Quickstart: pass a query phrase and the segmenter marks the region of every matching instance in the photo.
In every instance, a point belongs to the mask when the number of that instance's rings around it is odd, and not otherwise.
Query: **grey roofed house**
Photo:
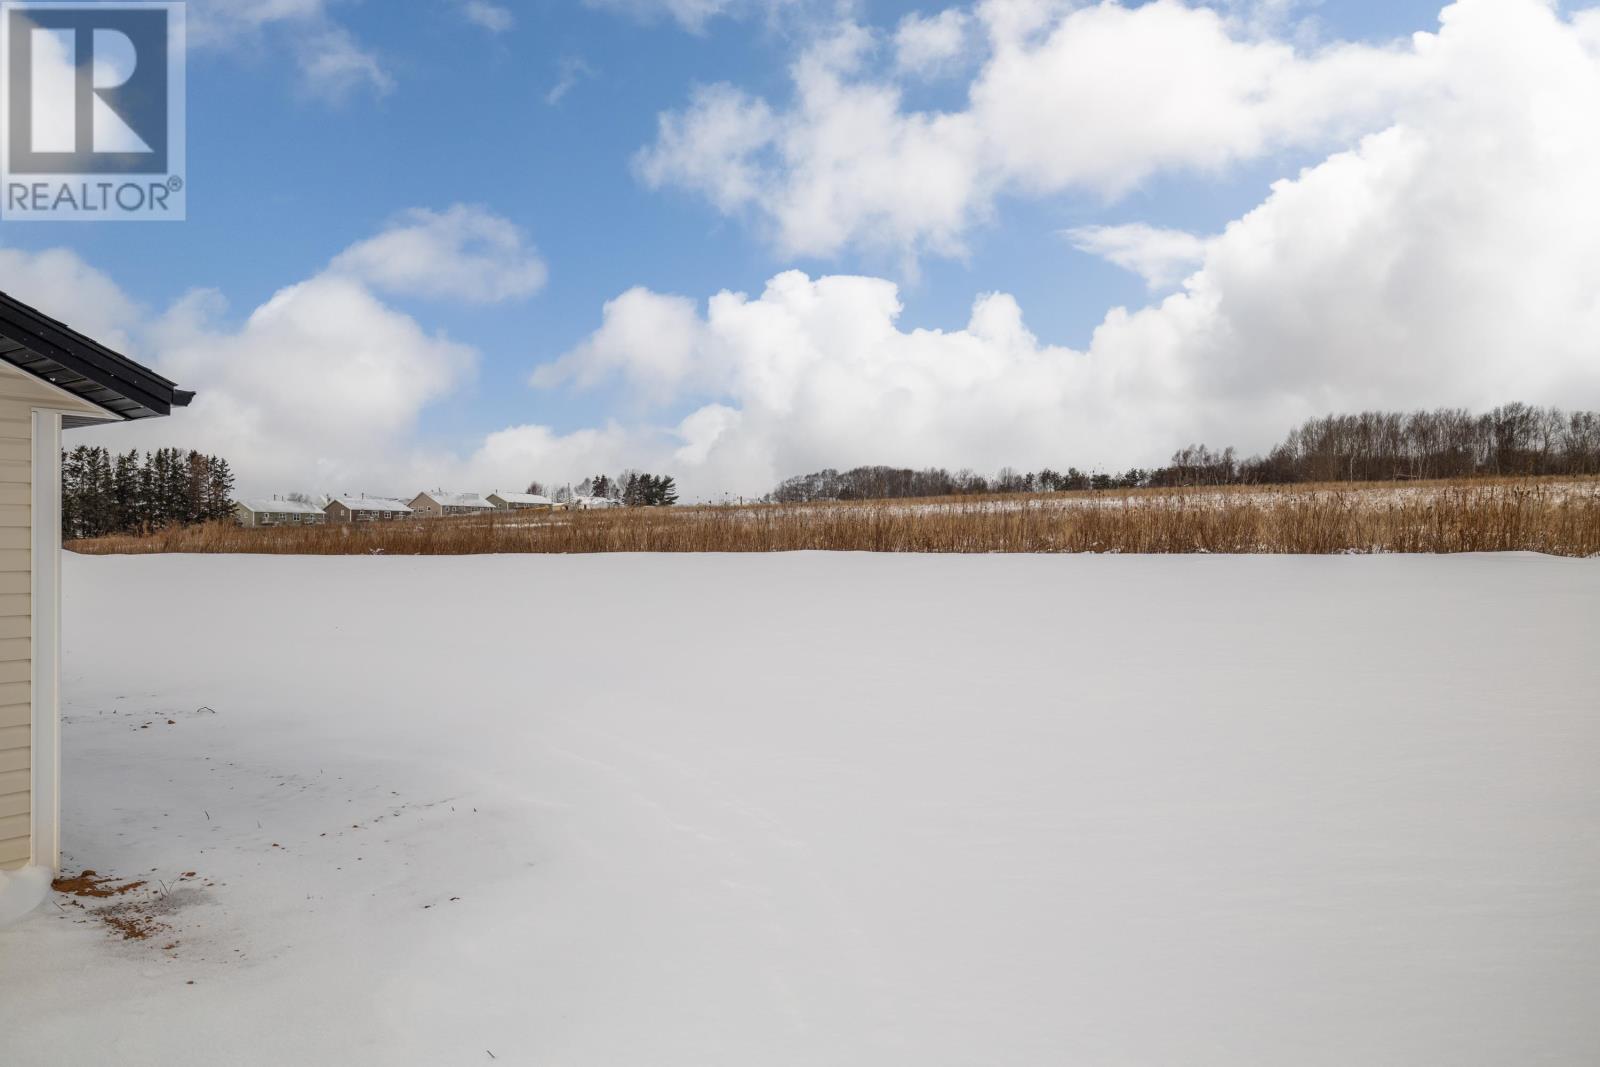
[[[329,500],[323,509],[331,522],[340,523],[402,520],[412,517],[414,511],[403,501],[392,498],[361,496],[357,497],[341,496]]]
[[[60,870],[59,643],[62,431],[76,427],[165,416],[190,402],[195,394],[7,294],[0,293],[0,487],[0,569],[10,580],[0,592],[0,870],[29,865]]]
[[[283,499],[272,498],[235,501],[235,517],[240,526],[257,527],[292,525],[314,525],[326,522],[328,517],[322,508],[313,504]]]
[[[409,502],[409,507],[420,516],[436,517],[450,515],[460,515],[495,511],[495,505],[478,493],[449,492],[440,490],[422,492]]]
[[[515,510],[543,508],[547,509],[553,507],[553,501],[549,498],[541,495],[512,493],[502,493],[497,491],[488,495],[486,499],[496,507],[503,510]]]

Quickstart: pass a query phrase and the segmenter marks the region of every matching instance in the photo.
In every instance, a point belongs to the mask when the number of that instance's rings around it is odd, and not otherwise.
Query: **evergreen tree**
[[[84,449],[80,511],[85,536],[102,536],[115,530],[115,497],[112,467],[107,449],[95,447]]]
[[[220,457],[210,457],[206,507],[206,518],[211,521],[226,519],[232,515],[234,480],[231,470],[226,460]]]
[[[62,456],[62,534],[67,540],[119,533],[138,533],[168,526],[218,520],[231,517],[234,481],[230,467],[223,458],[165,447],[142,456],[135,450],[113,456],[106,448],[80,445]]]
[[[135,449],[116,457],[113,473],[113,522],[115,531],[121,533],[133,533],[140,529],[142,518],[142,482],[139,469],[139,454]]]
[[[192,450],[185,456],[182,509],[184,524],[193,524],[206,521],[206,499],[209,482],[209,464],[207,458],[198,452]]]
[[[64,452],[62,462],[62,481],[63,487],[62,518],[64,539],[71,539],[83,536],[84,523],[82,511],[84,458],[87,451],[86,447],[80,446],[70,452]]]

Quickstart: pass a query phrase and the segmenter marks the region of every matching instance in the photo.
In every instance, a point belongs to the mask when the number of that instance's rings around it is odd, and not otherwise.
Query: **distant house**
[[[490,494],[486,499],[498,509],[505,510],[548,509],[553,508],[553,501],[545,496],[539,495],[495,492]]]
[[[404,520],[413,516],[412,509],[404,502],[395,498],[363,497],[335,497],[323,509],[331,523],[341,523]]]
[[[246,527],[267,527],[272,526],[325,524],[328,518],[322,509],[313,504],[279,499],[241,500],[235,504],[235,518],[239,525]]]
[[[420,517],[436,517],[485,513],[495,511],[495,505],[481,495],[474,493],[458,493],[435,490],[421,493],[409,502],[410,509]]]
[[[571,506],[575,509],[582,510],[616,508],[623,506],[622,502],[611,498],[578,496],[573,499]]]

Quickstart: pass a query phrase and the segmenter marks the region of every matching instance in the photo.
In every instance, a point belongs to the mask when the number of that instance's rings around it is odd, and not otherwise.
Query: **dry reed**
[[[1428,553],[1526,551],[1578,557],[1600,556],[1600,481],[1527,479],[1355,487],[1343,485],[1124,491],[927,500],[502,514],[393,523],[256,529],[217,524],[72,542],[68,547],[82,553],[431,554],[657,552],[762,552],[808,550],[947,553],[1036,552],[1207,553]]]

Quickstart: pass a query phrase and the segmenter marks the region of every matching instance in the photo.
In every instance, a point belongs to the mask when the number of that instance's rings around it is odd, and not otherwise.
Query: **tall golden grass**
[[[1527,479],[1374,486],[1339,485],[1124,491],[926,500],[508,514],[379,524],[247,529],[217,524],[71,542],[68,547],[80,553],[449,554],[518,553],[858,551],[946,553],[1043,552],[1195,553],[1430,553],[1524,551],[1582,557],[1600,555],[1600,480],[1539,480]]]

